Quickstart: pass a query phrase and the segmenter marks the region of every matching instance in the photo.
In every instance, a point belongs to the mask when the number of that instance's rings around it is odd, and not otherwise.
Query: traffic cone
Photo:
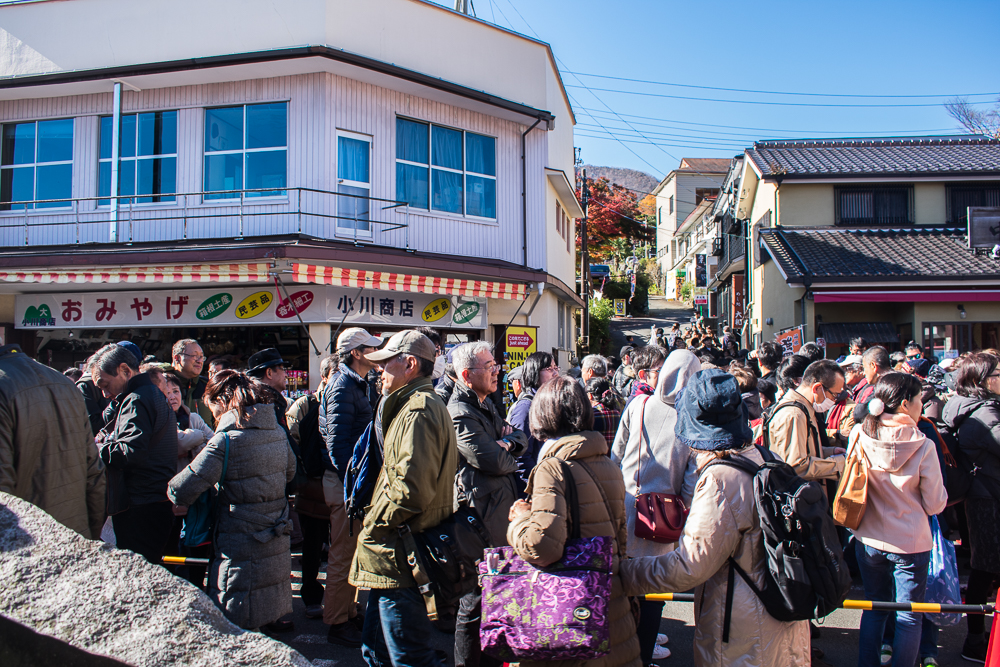
[[[988,651],[985,663],[986,667],[1000,667],[1000,640],[996,639],[1000,627],[996,628],[993,628],[989,635]]]

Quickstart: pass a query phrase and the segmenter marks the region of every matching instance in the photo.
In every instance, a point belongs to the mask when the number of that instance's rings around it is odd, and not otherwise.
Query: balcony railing
[[[356,245],[369,244],[411,249],[409,236],[410,210],[406,202],[302,187],[284,187],[280,191],[275,188],[70,198],[4,202],[0,203],[0,247],[119,243],[128,244],[153,241],[255,237],[298,233],[320,238],[353,241]]]

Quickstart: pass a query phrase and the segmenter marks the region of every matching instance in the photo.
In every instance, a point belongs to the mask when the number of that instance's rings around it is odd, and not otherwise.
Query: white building
[[[697,232],[696,228],[692,230],[690,224],[681,229],[685,222],[700,203],[707,197],[715,197],[719,192],[730,164],[729,159],[701,158],[683,158],[678,168],[670,172],[652,193],[656,198],[657,232],[657,260],[664,283],[662,287],[667,298],[677,298],[677,287],[692,276],[685,268],[689,262],[684,261],[685,256],[695,254],[691,251]]]
[[[385,334],[419,324],[440,328],[450,342],[481,338],[499,342],[508,323],[538,326],[537,348],[555,353],[564,365],[575,343],[572,314],[583,304],[575,292],[574,224],[582,213],[573,193],[573,115],[549,45],[422,0],[219,0],[212,2],[135,3],[124,0],[68,0],[0,6],[0,244],[0,317],[5,339],[58,366],[81,361],[99,342],[132,337],[161,358],[173,338],[190,336],[206,341],[206,354],[277,346],[316,382],[319,361],[339,327],[357,324]]]

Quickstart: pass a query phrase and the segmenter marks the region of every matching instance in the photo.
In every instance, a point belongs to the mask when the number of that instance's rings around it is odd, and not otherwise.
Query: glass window
[[[337,164],[338,180],[337,226],[341,229],[346,229],[370,233],[370,138],[360,135],[348,135],[340,134],[338,138]]]
[[[23,210],[27,208],[47,208],[72,206],[69,201],[13,204],[18,201],[25,202],[55,199],[69,199],[72,194],[73,119],[60,119],[26,123],[4,124],[0,136],[0,210]]]
[[[968,207],[993,207],[1000,206],[1000,183],[967,183],[951,184],[946,186],[947,192],[946,202],[947,206],[947,222],[963,226],[968,225],[967,212]]]
[[[413,207],[484,218],[496,219],[496,140],[492,137],[419,122],[397,117],[396,134],[396,199]]]
[[[283,196],[287,181],[287,104],[282,102],[231,107],[206,109],[204,189],[206,199],[240,198],[240,190],[254,190],[245,193],[245,197]]]
[[[912,189],[906,186],[900,187],[891,187],[871,188],[837,188],[835,197],[836,207],[836,223],[842,225],[866,225],[907,224],[911,222],[911,209]]]
[[[122,115],[119,136],[119,175],[118,194],[122,196],[139,195],[133,198],[119,199],[119,205],[127,207],[131,203],[155,203],[175,201],[176,181],[176,139],[177,111],[162,111]],[[105,197],[110,196],[111,186],[113,117],[105,116],[100,119],[100,139],[98,196]],[[110,199],[101,199],[98,205],[105,206],[110,205]]]

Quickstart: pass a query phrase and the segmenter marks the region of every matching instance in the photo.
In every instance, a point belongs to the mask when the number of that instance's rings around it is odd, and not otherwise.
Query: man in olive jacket
[[[434,392],[431,380],[436,353],[433,343],[420,332],[409,330],[394,334],[384,349],[364,355],[381,366],[383,384],[384,465],[377,481],[358,541],[349,579],[352,585],[371,588],[362,635],[362,655],[369,665],[403,664],[438,667],[438,659],[428,640],[433,634],[424,603],[407,563],[398,528],[405,523],[414,534],[437,525],[453,513],[454,476],[457,465],[456,437],[451,418],[441,398]]]
[[[99,458],[83,397],[68,377],[27,357],[16,344],[0,347],[0,491],[15,495],[36,505],[61,523],[88,538],[99,539],[104,521],[105,489],[104,468]]]

